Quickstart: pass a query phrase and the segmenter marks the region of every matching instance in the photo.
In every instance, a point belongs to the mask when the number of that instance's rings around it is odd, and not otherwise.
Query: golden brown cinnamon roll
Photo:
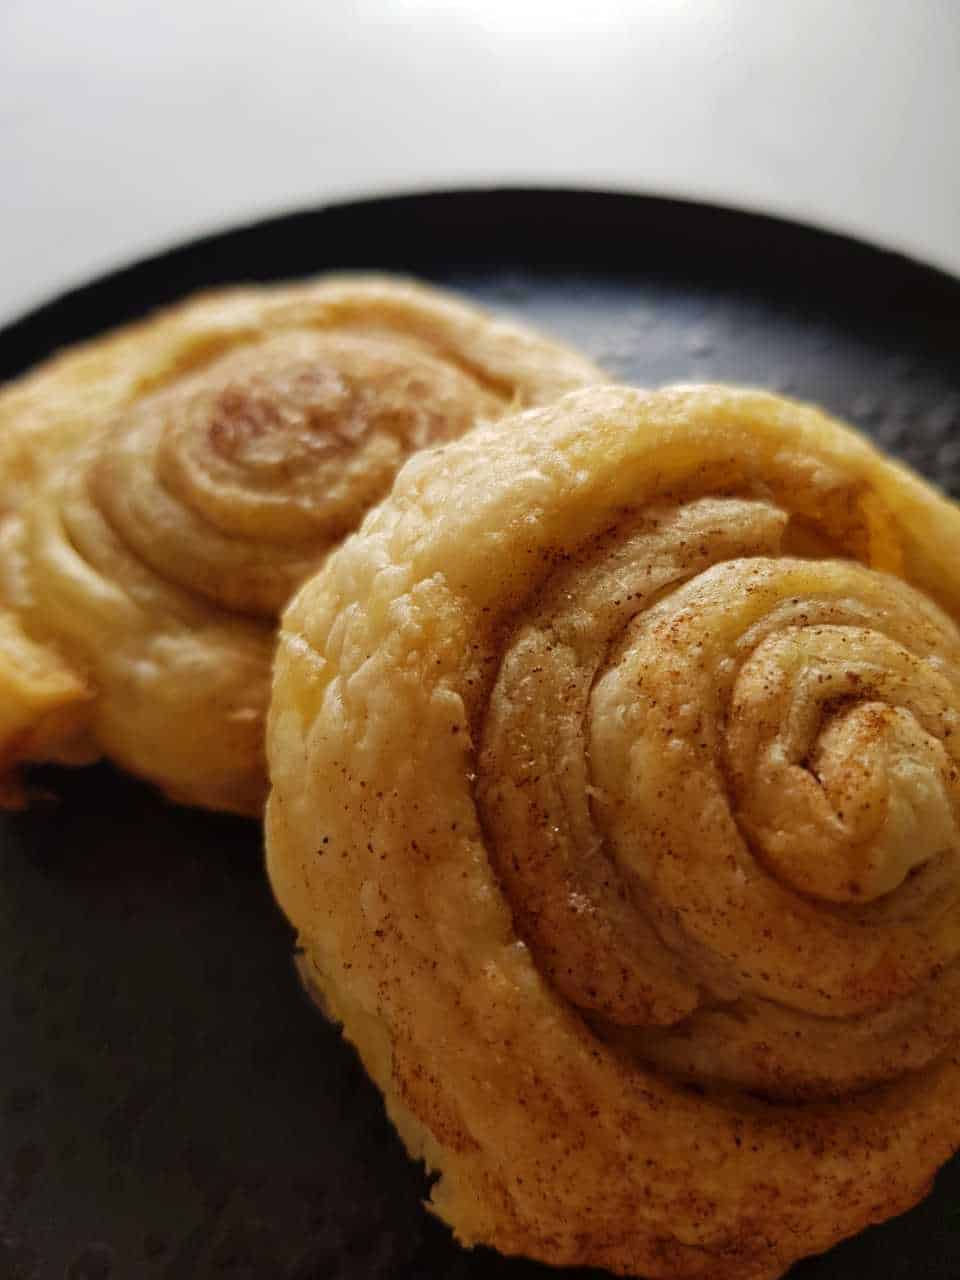
[[[441,1173],[431,1205],[465,1243],[651,1277],[758,1280],[916,1202],[960,1139],[960,512],[920,480],[825,415],[763,393],[703,387],[651,393],[598,386],[410,461],[387,501],[299,592],[283,619],[269,729],[268,863],[273,887],[300,935],[305,977],[357,1046],[409,1150]]]
[[[262,740],[276,614],[294,590],[386,491],[407,455],[426,445],[456,438],[478,420],[494,420],[518,405],[544,402],[603,376],[578,354],[432,289],[376,277],[330,277],[307,285],[238,289],[202,296],[121,332],[64,354],[0,393],[0,591],[5,611],[0,617],[0,766],[36,759],[83,761],[103,754],[156,783],[176,800],[258,814],[265,792]]]

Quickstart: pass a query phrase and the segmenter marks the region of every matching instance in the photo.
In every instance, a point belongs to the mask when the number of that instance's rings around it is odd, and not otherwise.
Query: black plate
[[[0,821],[0,980],[2,984],[0,1276],[28,1280],[227,1277],[237,1280],[534,1279],[560,1273],[482,1250],[466,1254],[421,1207],[426,1179],[406,1158],[354,1056],[300,994],[290,962],[291,935],[273,905],[261,870],[259,830],[252,824],[169,808],[147,789],[104,769],[46,775],[62,799],[51,808]],[[773,219],[691,204],[623,195],[506,190],[385,199],[297,214],[198,241],[76,290],[19,321],[3,333],[0,376],[12,376],[59,346],[113,326],[200,286],[353,267],[411,271],[478,297],[579,343],[626,380],[724,379],[757,384],[811,399],[852,419],[956,494],[960,489],[960,281],[862,244]],[[960,1268],[960,1161],[953,1162],[922,1207],[795,1269],[794,1280],[956,1278]]]

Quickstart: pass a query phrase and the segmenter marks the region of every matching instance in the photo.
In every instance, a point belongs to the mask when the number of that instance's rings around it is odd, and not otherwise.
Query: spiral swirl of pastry
[[[494,420],[516,404],[541,402],[602,376],[578,355],[434,290],[387,279],[334,277],[307,285],[230,291],[201,298],[52,362],[0,395],[0,500],[6,633],[0,634],[0,683],[8,683],[15,712],[0,743],[4,763],[40,758],[83,761],[103,753],[162,786],[174,799],[256,814],[266,793],[262,743],[275,618],[292,593],[386,491],[409,453],[459,436],[479,420]]]
[[[99,451],[88,480],[92,497],[120,540],[157,574],[230,610],[274,617],[323,553],[352,530],[366,509],[383,496],[409,452],[462,434],[477,419],[502,414],[504,399],[463,370],[398,335],[292,331],[238,351],[135,408]]]
[[[268,807],[268,866],[278,899],[299,930],[305,976],[360,1050],[410,1150],[442,1172],[432,1203],[461,1239],[560,1263],[659,1277],[761,1278],[913,1203],[960,1141],[960,880],[960,511],[838,422],[769,394],[683,387],[652,394],[598,386],[409,462],[386,503],[298,594],[283,620],[268,741],[273,792]]]

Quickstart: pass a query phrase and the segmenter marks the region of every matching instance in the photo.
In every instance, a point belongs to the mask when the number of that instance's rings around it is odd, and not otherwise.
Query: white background
[[[960,0],[449,0],[0,0],[0,217],[0,321],[90,275],[202,231],[341,196],[498,182],[576,184],[687,195],[782,214],[856,233],[960,273]]]

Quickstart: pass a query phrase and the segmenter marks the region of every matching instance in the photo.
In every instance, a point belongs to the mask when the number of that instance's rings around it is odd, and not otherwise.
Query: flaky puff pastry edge
[[[390,1115],[413,1155],[441,1174],[430,1204],[465,1244],[489,1244],[561,1265],[602,1265],[620,1274],[771,1280],[799,1258],[909,1207],[928,1190],[937,1167],[960,1145],[960,1060],[955,1039],[921,1070],[846,1097],[771,1097],[654,1068],[596,1028],[595,1012],[558,994],[544,959],[518,925],[526,907],[504,888],[510,849],[499,851],[499,875],[479,797],[488,750],[486,719],[506,636],[521,636],[530,605],[583,549],[601,543],[637,506],[713,498],[780,507],[798,518],[796,545],[784,560],[791,582],[828,556],[830,574],[909,584],[932,636],[945,637],[953,663],[960,615],[960,511],[907,470],[826,414],[759,392],[704,386],[649,393],[610,387],[565,396],[555,406],[477,430],[456,443],[422,454],[400,473],[391,496],[300,591],[283,617],[268,732],[267,870],[281,906],[298,930],[306,982],[335,1016],[383,1092]],[[889,947],[867,983],[845,986],[850,1031],[916,983],[920,967],[908,973]],[[698,981],[737,1000],[783,999],[774,974],[738,971],[712,955]],[[849,908],[922,949],[922,929],[884,917],[884,898]],[[849,607],[842,587],[825,592],[820,629],[832,644]],[[722,910],[706,921],[698,947],[680,948],[679,981],[703,963],[709,933],[722,934]],[[957,913],[948,922],[930,897],[904,911],[931,911],[952,959]],[[837,945],[845,964],[857,968],[848,923],[837,913]],[[653,924],[673,944],[676,918],[666,911]],[[828,936],[833,913],[849,909],[816,904]],[[810,1008],[830,997],[810,978]],[[639,862],[654,898],[665,891]]]

